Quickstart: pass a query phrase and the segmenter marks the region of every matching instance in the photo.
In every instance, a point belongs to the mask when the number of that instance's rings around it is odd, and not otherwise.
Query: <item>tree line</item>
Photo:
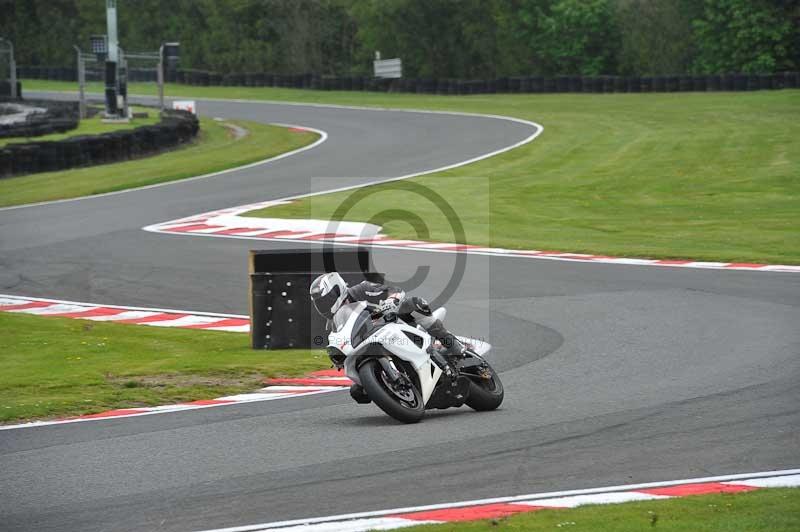
[[[692,73],[713,74],[730,72],[759,73],[800,70],[800,3],[795,0],[169,0],[117,0],[120,41],[127,51],[154,51],[163,41],[181,42],[180,68],[221,72],[314,73],[324,75],[370,75],[375,50],[385,58],[402,57],[406,77],[457,78],[491,78],[532,75],[621,75],[644,76]],[[73,43],[88,51],[89,35],[105,33],[105,0],[0,0],[0,35],[15,42],[17,65],[67,66],[74,63]]]

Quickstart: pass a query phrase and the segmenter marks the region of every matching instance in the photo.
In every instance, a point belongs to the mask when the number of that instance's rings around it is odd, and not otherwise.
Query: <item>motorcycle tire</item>
[[[391,417],[404,423],[415,423],[420,421],[424,415],[425,407],[421,393],[413,384],[409,393],[414,396],[412,401],[403,400],[391,389],[386,381],[383,369],[378,361],[373,359],[364,363],[359,370],[359,376],[362,384],[369,398],[382,410]]]
[[[499,407],[503,401],[504,397],[504,389],[501,381],[494,369],[489,366],[488,370],[491,376],[491,379],[473,378],[470,379],[469,395],[466,402],[469,407],[477,411],[490,411]]]

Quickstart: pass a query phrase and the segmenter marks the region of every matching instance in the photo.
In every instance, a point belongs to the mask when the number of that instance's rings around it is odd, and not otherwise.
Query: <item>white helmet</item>
[[[330,320],[340,308],[347,296],[347,285],[341,276],[336,272],[333,272],[321,275],[315,279],[311,285],[310,292],[311,299],[316,309],[321,315]]]

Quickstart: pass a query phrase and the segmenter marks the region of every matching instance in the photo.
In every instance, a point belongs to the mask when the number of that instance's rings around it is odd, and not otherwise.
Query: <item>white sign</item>
[[[190,112],[197,115],[196,105],[194,101],[184,100],[186,101],[173,101],[173,110],[182,110]]]
[[[374,75],[378,78],[402,78],[402,64],[401,59],[397,58],[393,59],[379,60],[378,59],[374,60]]]

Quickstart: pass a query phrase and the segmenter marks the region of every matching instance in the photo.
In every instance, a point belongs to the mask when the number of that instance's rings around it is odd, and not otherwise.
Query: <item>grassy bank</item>
[[[322,350],[257,351],[250,349],[247,334],[213,331],[181,330],[60,318],[50,318],[0,312],[0,336],[3,340],[0,360],[0,423],[92,413],[117,408],[166,404],[218,397],[258,389],[264,376],[299,375],[330,366]]]
[[[77,128],[61,133],[56,133],[34,137],[27,138],[13,137],[0,139],[0,148],[8,144],[16,143],[33,142],[56,141],[72,137],[84,135],[93,135],[124,130],[158,123],[160,119],[158,110],[152,108],[138,107],[132,107],[133,112],[149,114],[146,118],[136,118],[127,123],[104,123],[101,113],[90,118],[82,119]]]
[[[201,130],[194,142],[167,153],[124,162],[56,172],[41,173],[10,178],[0,180],[0,207],[14,205],[97,194],[181,179],[228,169],[268,158],[308,145],[318,138],[317,133],[292,131],[285,128],[246,121],[232,121],[231,123],[246,129],[249,134],[239,139],[225,123],[203,118],[201,122]]]
[[[794,488],[779,489],[764,489],[747,493],[693,496],[666,500],[604,505],[588,505],[573,509],[536,511],[497,520],[422,526],[407,528],[408,532],[483,531],[543,531],[566,530],[570,532],[639,532],[647,530],[667,532],[794,532],[800,529],[800,489]]]
[[[502,247],[567,251],[629,256],[800,264],[800,236],[796,221],[800,213],[800,90],[743,93],[494,95],[460,97],[348,92],[328,92],[265,88],[168,86],[168,94],[193,97],[242,98],[461,111],[512,116],[536,121],[546,128],[536,141],[511,152],[439,175],[421,177],[414,180],[442,194],[453,205],[464,223],[468,242]],[[317,197],[268,211],[265,216],[330,217],[348,193]],[[387,200],[361,203],[346,218],[365,222],[390,203],[408,205],[425,220],[440,218],[435,207],[416,198],[412,204],[386,193]],[[407,223],[388,224],[387,233],[398,238],[420,238]],[[429,223],[431,240],[451,240],[449,224]],[[74,89],[73,84],[25,81],[25,89]],[[154,94],[154,86],[142,84],[130,88],[133,93]],[[442,175],[461,180],[457,187]],[[490,216],[472,217],[470,213],[486,213]]]

